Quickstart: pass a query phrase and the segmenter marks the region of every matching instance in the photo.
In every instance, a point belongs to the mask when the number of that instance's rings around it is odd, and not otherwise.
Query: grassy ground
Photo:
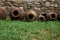
[[[36,21],[30,22],[16,21],[4,21],[0,20],[0,40],[60,40],[60,22],[57,21],[53,21],[43,22]]]

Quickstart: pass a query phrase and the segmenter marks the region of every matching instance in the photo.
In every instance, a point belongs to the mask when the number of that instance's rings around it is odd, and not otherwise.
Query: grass
[[[36,21],[30,22],[16,21],[6,21],[0,20],[0,40],[60,40],[60,22],[56,21],[52,21],[42,22]]]

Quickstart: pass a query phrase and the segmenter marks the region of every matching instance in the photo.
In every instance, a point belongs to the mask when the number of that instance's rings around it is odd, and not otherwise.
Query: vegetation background
[[[58,21],[50,21],[44,22],[36,21],[30,22],[16,21],[6,21],[0,20],[0,40],[60,40],[60,22]]]

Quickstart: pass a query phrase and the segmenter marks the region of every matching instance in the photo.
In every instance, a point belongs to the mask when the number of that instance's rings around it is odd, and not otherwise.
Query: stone
[[[47,0],[42,0],[44,2]]]
[[[58,7],[58,5],[59,4],[55,3],[54,7]]]
[[[46,2],[45,5],[45,6],[49,7],[51,5],[50,2]]]
[[[50,5],[53,7],[56,5],[52,4]]]

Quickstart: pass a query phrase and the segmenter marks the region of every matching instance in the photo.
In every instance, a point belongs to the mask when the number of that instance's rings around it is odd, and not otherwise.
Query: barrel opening
[[[55,14],[51,14],[51,17],[54,18],[57,16]]]
[[[40,20],[44,20],[44,18],[42,17],[40,17]]]
[[[29,14],[28,18],[31,19],[33,19],[33,15],[31,14]]]
[[[14,16],[18,16],[19,14],[19,12],[15,10],[13,13]]]

